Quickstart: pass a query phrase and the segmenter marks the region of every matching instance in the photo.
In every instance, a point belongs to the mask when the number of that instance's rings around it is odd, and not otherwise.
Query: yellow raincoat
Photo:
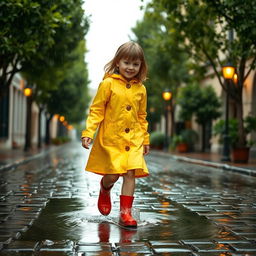
[[[135,177],[142,177],[148,175],[148,170],[143,155],[143,145],[149,145],[149,135],[147,131],[148,124],[146,120],[146,108],[147,98],[145,86],[136,80],[132,80],[128,82],[119,74],[114,74],[110,75],[106,75],[104,79],[99,86],[97,93],[90,108],[89,115],[86,122],[86,129],[82,131],[82,137],[86,137],[93,138],[98,127],[97,134],[91,150],[90,155],[85,170],[99,174],[123,174],[130,170],[135,169]]]

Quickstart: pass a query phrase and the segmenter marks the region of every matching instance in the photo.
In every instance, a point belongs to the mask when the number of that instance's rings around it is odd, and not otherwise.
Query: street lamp
[[[235,68],[232,64],[228,63],[228,64],[222,67],[222,71],[226,86],[226,99],[225,118],[224,132],[223,139],[223,144],[222,161],[230,161],[230,150],[229,131],[229,123],[228,125],[229,119],[229,87],[231,84],[234,77],[235,72]]]
[[[168,114],[170,105],[168,104],[172,98],[172,93],[169,89],[165,89],[162,93],[162,98],[164,99],[165,103],[165,143],[164,147],[165,151],[168,151],[169,144],[168,133]]]
[[[28,151],[31,147],[31,119],[32,115],[31,111],[32,103],[32,95],[33,93],[32,88],[28,87],[25,87],[23,91],[23,92],[27,99],[26,103],[27,107],[25,108],[27,108],[26,113],[27,111],[26,121],[26,125],[25,140],[24,151]]]

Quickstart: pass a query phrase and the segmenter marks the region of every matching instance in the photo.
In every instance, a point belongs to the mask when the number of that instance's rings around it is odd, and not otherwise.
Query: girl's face
[[[129,60],[125,58],[123,58],[117,63],[117,67],[119,68],[119,73],[125,78],[129,81],[130,80],[134,78],[139,73],[141,65],[141,61],[139,59],[135,60]]]

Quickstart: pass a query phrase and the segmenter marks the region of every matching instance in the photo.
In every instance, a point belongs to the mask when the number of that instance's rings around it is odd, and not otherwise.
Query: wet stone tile
[[[55,199],[62,198],[71,198],[71,193],[69,192],[63,192],[57,193],[59,192],[54,192],[51,197],[51,198]]]
[[[76,256],[78,255],[74,252],[68,252],[52,251],[41,251],[37,253],[33,256]],[[85,255],[87,256],[87,254]]]
[[[33,241],[15,241],[11,243],[7,246],[8,247],[4,249],[7,251],[19,251],[17,252],[26,251],[32,251],[36,250],[36,249],[38,246],[39,242]]]
[[[29,229],[27,228],[29,227],[22,225],[9,224],[8,220],[7,222],[0,224],[0,230],[7,230],[11,232],[25,232]]]
[[[195,250],[198,252],[216,252],[214,253],[229,252],[230,250],[230,248],[225,244],[217,243],[219,244],[212,243],[210,244],[193,244],[191,245],[194,249]]]
[[[87,243],[79,242],[76,247],[76,251],[81,252],[85,252],[87,256],[88,251],[89,252],[106,252],[110,252],[112,255],[112,248],[110,243]]]
[[[34,254],[33,252],[29,251],[8,251],[4,250],[2,251],[1,252],[1,256],[36,256],[39,254]]]
[[[181,253],[191,253],[192,251],[192,250],[189,246],[182,244],[178,242],[168,241],[150,241],[150,243],[155,253],[159,254],[164,253],[180,253],[178,254],[176,255],[182,255]]]
[[[41,207],[37,207],[23,206],[17,206],[16,211],[17,213],[17,211],[26,212],[39,213],[43,210],[42,209]]]
[[[233,249],[238,252],[256,252],[256,244],[254,243],[249,243],[251,242],[246,243],[242,242],[244,243],[230,243],[230,245],[232,248]]]
[[[150,249],[149,245],[143,242],[136,242],[132,243],[117,243],[115,244],[119,253],[124,253],[122,252],[131,253],[151,253],[151,249]]]
[[[71,251],[73,250],[74,242],[72,241],[66,240],[68,241],[58,241],[44,240],[40,245],[40,251]]]

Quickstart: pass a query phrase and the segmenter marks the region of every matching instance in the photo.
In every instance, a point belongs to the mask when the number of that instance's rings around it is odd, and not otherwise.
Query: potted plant
[[[238,144],[239,139],[238,128],[238,120],[234,119],[229,119],[228,127],[229,129],[229,136],[231,148],[232,158],[233,162],[242,163],[247,163],[249,159],[250,147],[254,145],[256,141],[249,139],[249,135],[254,131],[256,131],[256,117],[251,116],[247,116],[244,120],[244,131],[246,135],[246,145],[242,146]],[[225,126],[225,122],[224,120],[220,120],[214,125],[213,130],[213,134],[215,135],[219,135],[219,141],[222,145],[223,143],[223,138]]]
[[[165,134],[161,132],[157,131],[153,131],[150,135],[150,146],[153,150],[154,149],[162,150],[164,146],[165,140]]]
[[[176,149],[179,153],[184,153],[194,149],[194,145],[195,143],[198,139],[198,135],[194,130],[190,129],[184,129],[178,134],[174,135],[171,139],[171,147],[172,149]]]

